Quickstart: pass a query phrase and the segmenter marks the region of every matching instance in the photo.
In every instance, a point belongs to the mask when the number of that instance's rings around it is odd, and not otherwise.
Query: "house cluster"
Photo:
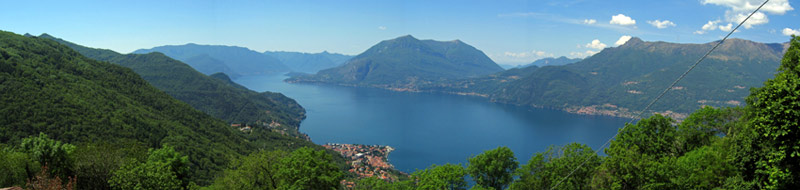
[[[398,178],[390,171],[394,170],[393,166],[388,163],[388,154],[395,149],[389,146],[371,145],[345,144],[327,143],[324,147],[338,152],[349,161],[346,162],[351,166],[350,172],[355,174],[360,177],[375,177],[389,181],[393,181]]]

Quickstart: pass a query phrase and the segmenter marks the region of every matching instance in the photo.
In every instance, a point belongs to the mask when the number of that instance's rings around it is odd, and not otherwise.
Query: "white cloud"
[[[716,20],[712,21],[709,21],[700,28],[702,29],[694,32],[692,33],[697,34],[704,34],[708,32],[709,31],[711,31],[719,29],[719,30],[728,32],[732,30],[733,26],[733,23],[729,23],[726,25],[722,25],[720,24],[721,20]]]
[[[709,21],[705,24],[703,25],[701,29],[705,31],[713,30],[717,28],[717,24],[721,21],[719,20],[715,20],[717,21]]]
[[[606,47],[607,47],[607,45],[603,43],[602,43],[597,39],[595,39],[588,43],[583,47],[596,49],[600,50]]]
[[[584,24],[588,24],[592,25],[590,24],[595,24],[597,21],[594,19],[584,19],[583,22]]]
[[[618,41],[616,41],[615,45],[617,46],[625,44],[625,43],[633,37],[630,36],[624,35],[620,37]]]
[[[385,26],[379,26],[378,29],[381,30],[385,30],[388,28]]]
[[[733,24],[732,23],[728,23],[728,24],[724,26],[722,25],[719,26],[719,29],[722,31],[730,32],[733,28]]]
[[[676,24],[668,20],[661,21],[659,20],[656,20],[652,21],[648,21],[646,22],[656,27],[656,28],[663,29],[672,26],[672,27],[676,26]]]
[[[530,51],[522,52],[504,52],[501,54],[489,54],[489,57],[498,62],[509,63],[520,63],[518,64],[528,63],[532,62],[538,59],[549,57],[554,57],[554,54],[543,51],[535,50]]]
[[[625,26],[635,25],[636,23],[636,21],[630,17],[626,16],[622,14],[620,14],[612,16],[612,18],[609,23],[611,24],[615,24]]]
[[[761,0],[702,0],[701,3],[704,4],[712,4],[727,7],[732,9],[729,11],[741,12],[751,12],[764,2]],[[789,11],[793,10],[793,7],[791,7],[788,0],[772,0],[764,6],[761,10],[772,14],[776,14],[780,15],[784,14]]]
[[[753,27],[755,25],[759,25],[768,23],[769,21],[768,17],[763,13],[759,11],[754,14],[742,25],[745,29],[749,29]],[[726,13],[726,17],[727,17],[729,22],[741,23],[750,13],[740,13],[733,15],[728,15],[728,13]]]
[[[701,0],[702,5],[709,4],[723,6],[729,8],[725,13],[725,21],[728,22],[737,24],[744,20],[752,11],[762,4],[763,0]],[[764,12],[777,15],[782,15],[789,11],[793,10],[788,0],[772,0],[763,7],[750,18],[747,22],[743,24],[744,28],[749,29],[756,25],[766,24],[770,21]]]
[[[595,54],[599,52],[597,51],[588,50],[584,52],[572,52],[570,53],[570,57],[575,58],[583,58],[594,55]]]
[[[794,35],[799,36],[800,36],[800,29],[793,29],[789,28],[785,28],[782,30],[782,34],[788,36]]]

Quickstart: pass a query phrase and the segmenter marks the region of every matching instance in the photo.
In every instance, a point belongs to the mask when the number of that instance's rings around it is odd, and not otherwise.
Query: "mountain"
[[[568,58],[564,56],[560,56],[562,57],[554,58],[550,57],[537,60],[529,64],[520,67],[526,67],[535,65],[540,67],[545,66],[556,66],[569,64],[577,62],[583,60],[580,58]]]
[[[418,40],[412,36],[408,35],[381,42],[349,60],[345,65],[320,71],[315,75],[303,75],[290,78],[288,82],[318,82],[345,85],[365,86],[400,89],[414,89],[416,85],[424,84],[429,82],[478,76],[498,72],[503,70],[482,52],[469,45],[458,40],[448,41]]]
[[[233,46],[211,45],[201,45],[191,43],[183,45],[171,45],[155,47],[150,49],[140,49],[133,52],[135,54],[144,54],[154,52],[160,52],[170,57],[187,63],[199,71],[207,74],[219,72],[224,72],[230,76],[267,74],[272,73],[288,72],[291,69],[275,58],[246,48]],[[226,67],[230,70],[226,72]]]
[[[343,64],[354,56],[332,53],[328,53],[327,51],[320,53],[303,53],[297,52],[271,51],[267,51],[263,54],[279,59],[283,64],[288,66],[294,72],[315,73],[321,70],[335,67]]]
[[[420,87],[420,91],[433,91],[484,96],[496,102],[559,109],[577,113],[630,117],[634,112],[643,108],[659,93],[670,84],[717,42],[698,44],[682,44],[663,42],[645,42],[638,38],[633,38],[619,47],[607,48],[592,56],[576,63],[559,66],[521,68],[508,70],[500,73],[471,79],[453,80]],[[662,98],[650,111],[670,114],[679,118],[690,112],[703,106],[721,107],[742,105],[751,87],[757,87],[774,74],[786,45],[782,44],[768,44],[739,39],[729,39]]]
[[[44,133],[55,139],[71,143],[86,143],[107,142],[117,144],[139,144],[149,147],[173,146],[183,154],[189,156],[191,179],[201,184],[209,182],[217,172],[222,169],[231,157],[249,151],[255,146],[246,142],[242,133],[231,128],[225,123],[191,107],[152,86],[129,68],[94,60],[83,56],[70,48],[48,39],[33,37],[26,37],[8,32],[0,31],[0,108],[0,143],[17,145],[22,138]]]
[[[224,62],[219,60],[212,57],[207,54],[202,54],[196,56],[190,57],[183,61],[182,62],[189,64],[193,68],[202,73],[206,75],[210,75],[216,73],[222,72],[223,73],[228,73],[235,77],[239,77],[239,75],[227,66]]]
[[[515,68],[523,68],[533,66],[543,67],[544,66],[556,66],[569,64],[577,62],[583,60],[580,58],[568,58],[564,56],[560,56],[562,57],[555,58],[551,57],[539,59],[531,63],[522,65],[498,64],[503,68],[507,70]]]

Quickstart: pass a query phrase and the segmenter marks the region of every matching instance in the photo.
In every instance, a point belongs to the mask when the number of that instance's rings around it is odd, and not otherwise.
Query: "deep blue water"
[[[506,146],[512,149],[520,163],[527,163],[533,153],[544,151],[551,145],[563,145],[573,142],[584,143],[595,149],[600,146],[618,130],[627,119],[611,117],[577,115],[555,110],[507,105],[492,103],[483,98],[445,94],[425,93],[395,92],[381,89],[348,87],[313,84],[289,84],[282,81],[286,76],[276,75],[272,76],[248,76],[239,78],[234,81],[258,92],[267,91],[280,92],[300,103],[307,111],[307,117],[300,126],[300,130],[310,136],[316,144],[335,143],[370,144],[388,145],[397,149],[389,155],[390,162],[399,170],[410,173],[418,169],[424,169],[432,164],[457,163],[465,164],[468,157],[499,146]]]

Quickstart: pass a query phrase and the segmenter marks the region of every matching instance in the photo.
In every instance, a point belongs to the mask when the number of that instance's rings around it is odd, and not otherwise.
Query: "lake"
[[[397,149],[389,155],[390,162],[399,170],[410,173],[418,169],[424,169],[432,164],[459,163],[466,164],[468,158],[499,146],[506,146],[513,150],[520,164],[527,163],[533,153],[545,151],[548,146],[555,145],[561,146],[573,142],[586,144],[593,148],[599,147],[630,119],[601,116],[591,116],[572,114],[556,110],[508,105],[488,102],[485,98],[432,93],[396,92],[382,89],[349,87],[314,84],[289,84],[282,81],[287,76],[273,75],[271,76],[248,76],[237,78],[235,82],[259,92],[268,91],[279,92],[294,99],[307,110],[307,118],[301,123],[300,131],[308,134],[314,143],[320,144],[331,143],[366,144],[388,145]]]

